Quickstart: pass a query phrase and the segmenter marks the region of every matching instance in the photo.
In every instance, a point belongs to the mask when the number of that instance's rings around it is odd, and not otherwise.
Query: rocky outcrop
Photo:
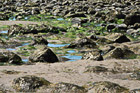
[[[52,50],[45,46],[40,46],[40,48],[34,51],[34,52],[31,56],[30,54],[29,60],[32,62],[46,62],[51,63],[58,62],[59,61],[57,57],[53,52]]]
[[[93,84],[89,90],[88,89],[88,93],[129,93],[129,90],[126,88],[119,85],[118,84],[107,81],[99,81],[101,82],[97,82],[93,83]]]
[[[36,90],[37,89],[42,86],[44,85],[45,86],[51,85],[49,84],[51,83],[43,78],[29,75],[27,76],[25,76],[14,79],[12,85],[13,83],[13,88],[18,92],[35,92]]]

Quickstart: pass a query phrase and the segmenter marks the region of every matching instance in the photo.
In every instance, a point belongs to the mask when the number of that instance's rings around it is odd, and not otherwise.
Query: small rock
[[[100,66],[88,66],[85,68],[85,72],[91,72],[89,73],[93,72],[98,73],[103,72],[107,72],[109,70],[107,68]]]

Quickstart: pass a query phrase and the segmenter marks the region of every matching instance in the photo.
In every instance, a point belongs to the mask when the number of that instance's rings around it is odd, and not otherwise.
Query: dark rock
[[[92,41],[92,40],[87,38],[83,38],[83,39],[78,40],[72,43],[67,47],[70,48],[83,48],[84,47],[93,48],[97,47],[96,43]]]
[[[125,35],[120,36],[117,40],[116,38],[115,42],[118,43],[130,42],[130,38],[129,40]]]
[[[85,68],[85,72],[91,72],[89,73],[93,72],[91,73],[95,72],[96,73],[107,72],[109,70],[107,68],[100,66],[88,66]]]
[[[34,52],[31,56],[30,54],[29,60],[32,62],[46,62],[51,63],[58,62],[59,61],[57,57],[53,52],[52,50],[45,46],[40,46],[40,48],[35,51]]]
[[[116,24],[110,24],[107,26],[107,30],[111,30],[115,28],[116,26]]]
[[[136,23],[140,23],[140,15],[138,14],[131,14],[133,15],[129,15],[125,18],[124,23],[127,25],[134,25]]]
[[[50,85],[50,82],[46,80],[43,78],[29,75],[27,76],[25,76],[14,79],[12,85],[13,83],[13,88],[18,92],[35,92],[36,90],[37,89],[42,86],[45,85],[46,86]]]
[[[134,25],[134,29],[136,29],[140,28],[140,23],[135,23]]]
[[[48,41],[41,36],[34,36],[34,40],[32,44],[33,45],[39,44],[44,45],[42,44],[47,45],[48,43]]]
[[[5,63],[7,62],[13,64],[21,64],[22,62],[21,57],[20,57],[16,54],[12,52],[4,51],[6,52],[0,52],[0,62]]]
[[[0,20],[8,20],[10,18],[5,14],[0,14]]]
[[[41,91],[37,91],[37,92],[42,93],[46,92],[49,93],[86,93],[87,92],[84,87],[80,87],[80,86],[68,83],[67,83],[59,82],[61,83],[53,84],[52,85],[48,87],[44,87],[46,88],[39,90]]]
[[[129,90],[126,88],[119,85],[118,84],[107,81],[99,81],[101,82],[97,82],[93,83],[93,84],[89,90],[88,89],[88,93],[129,93]]]

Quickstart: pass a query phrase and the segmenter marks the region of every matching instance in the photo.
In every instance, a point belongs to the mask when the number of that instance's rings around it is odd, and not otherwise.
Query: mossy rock
[[[12,85],[13,83],[13,88],[18,92],[35,92],[38,88],[42,86],[46,86],[50,85],[50,82],[46,80],[43,78],[30,75],[26,75],[28,76],[25,76],[14,79]]]
[[[119,85],[118,84],[107,81],[99,81],[101,82],[97,82],[93,83],[93,84],[89,90],[88,89],[88,93],[129,93],[129,90],[126,88]]]

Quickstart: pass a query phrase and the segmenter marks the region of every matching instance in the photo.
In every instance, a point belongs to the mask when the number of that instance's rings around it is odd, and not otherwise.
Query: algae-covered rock
[[[33,45],[39,44],[43,45],[47,45],[48,43],[48,41],[41,36],[34,36],[34,40],[32,44]]]
[[[35,92],[36,90],[37,89],[42,86],[45,85],[46,86],[50,85],[50,82],[46,80],[43,78],[29,75],[25,76],[14,79],[12,85],[13,83],[13,88],[18,92]]]
[[[46,62],[51,63],[58,62],[59,61],[57,57],[52,50],[45,46],[40,46],[40,48],[34,51],[34,52],[31,56],[30,54],[29,60],[32,62]]]
[[[42,92],[51,93],[86,93],[86,92],[85,88],[80,86],[68,83],[61,82],[56,84],[50,84],[52,85],[44,88],[45,89],[41,89],[37,92],[41,92],[44,93]]]
[[[118,84],[107,81],[99,81],[101,82],[96,82],[92,84],[92,85],[88,91],[88,93],[129,93],[129,90],[126,88],[119,85]]]

